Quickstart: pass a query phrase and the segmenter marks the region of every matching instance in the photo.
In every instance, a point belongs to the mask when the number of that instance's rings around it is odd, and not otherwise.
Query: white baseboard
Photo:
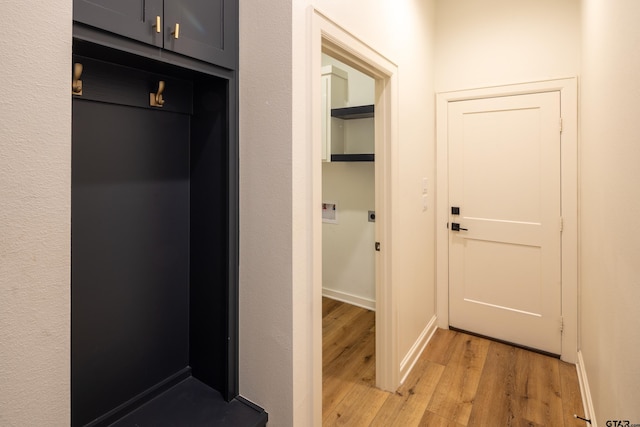
[[[580,389],[586,418],[591,420],[591,424],[584,423],[592,427],[598,427],[597,421],[595,417],[594,409],[585,366],[581,350],[577,352],[577,362],[576,366]]]
[[[322,296],[357,306],[363,308],[370,310],[375,311],[376,307],[376,302],[373,300],[365,298],[355,295],[322,287]]]
[[[400,372],[401,384],[404,383],[407,377],[413,368],[426,346],[433,336],[437,328],[437,317],[435,314],[420,335],[405,357],[403,359],[400,366]]]

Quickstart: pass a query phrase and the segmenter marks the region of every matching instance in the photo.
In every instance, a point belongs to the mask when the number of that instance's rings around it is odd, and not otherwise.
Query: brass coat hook
[[[75,63],[74,66],[72,82],[72,95],[82,95],[83,91],[83,87],[82,82],[80,79],[83,69],[83,65],[80,63]]]
[[[165,86],[165,82],[163,81],[159,81],[159,83],[157,93],[150,93],[150,105],[156,107],[162,107],[165,101],[164,100],[162,94],[164,90]]]

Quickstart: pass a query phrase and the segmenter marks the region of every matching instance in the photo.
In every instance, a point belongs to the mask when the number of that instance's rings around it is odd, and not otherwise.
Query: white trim
[[[594,410],[593,403],[584,362],[582,352],[578,350],[577,355],[577,361],[576,366],[582,400],[584,409],[585,417],[586,418],[591,420],[590,427],[597,427],[597,421]]]
[[[371,299],[362,297],[352,294],[344,292],[323,287],[322,290],[322,296],[339,301],[360,307],[368,310],[375,311],[376,309],[376,302]]]
[[[376,240],[382,243],[382,250],[376,254],[376,385],[381,389],[395,391],[399,384],[398,341],[397,325],[398,319],[392,282],[392,229],[394,220],[392,207],[398,204],[393,202],[397,197],[398,169],[396,165],[398,157],[398,69],[394,63],[312,6],[311,11],[311,65],[310,88],[312,108],[311,150],[312,190],[311,204],[313,215],[312,251],[313,255],[313,305],[318,312],[322,284],[322,240],[320,210],[312,206],[320,206],[322,193],[320,112],[321,98],[321,53],[324,52],[374,78],[376,85],[375,109],[376,113],[375,128],[376,197],[375,208],[377,213],[375,225]],[[313,325],[314,378],[321,376],[322,326],[320,313],[314,313]],[[314,409],[321,405],[322,396],[314,386]]]
[[[578,339],[578,301],[577,297],[578,283],[578,233],[578,161],[577,78],[561,79],[440,93],[436,95],[436,189],[436,312],[439,328],[449,328],[448,251],[448,231],[446,227],[448,220],[448,143],[447,114],[449,102],[498,96],[504,96],[553,91],[561,91],[561,113],[563,124],[561,139],[562,216],[564,221],[562,236],[562,313],[564,325],[561,356],[562,360],[571,363],[576,363]]]
[[[402,361],[400,366],[401,384],[404,383],[407,377],[415,365],[419,358],[437,330],[437,317],[434,315],[420,335],[407,354]]]

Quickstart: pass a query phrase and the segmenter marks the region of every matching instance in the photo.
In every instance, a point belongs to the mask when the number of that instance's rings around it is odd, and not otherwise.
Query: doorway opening
[[[394,297],[391,282],[392,243],[391,239],[392,217],[392,190],[395,184],[392,178],[392,160],[397,157],[397,119],[395,110],[391,106],[397,104],[397,67],[370,47],[314,9],[313,17],[312,58],[312,73],[311,77],[313,110],[311,167],[312,171],[313,263],[314,267],[313,282],[313,305],[316,313],[313,317],[314,375],[317,385],[314,391],[314,412],[320,416],[322,404],[322,320],[323,257],[322,204],[329,205],[336,200],[323,200],[322,169],[322,136],[321,112],[322,58],[324,54],[373,79],[375,88],[373,102],[375,117],[373,121],[374,149],[372,153],[352,153],[372,155],[375,160],[373,175],[375,184],[374,209],[375,220],[373,224],[375,240],[373,250],[374,254],[375,310],[375,385],[384,390],[395,390],[399,384],[400,371],[397,353],[397,329]],[[342,212],[340,203],[335,204],[338,223]]]
[[[349,389],[345,384],[363,383],[367,386],[375,386],[375,311],[376,305],[375,266],[375,139],[375,79],[332,57],[323,53],[322,58],[322,304],[323,339],[322,344],[323,398],[323,418],[337,407]]]

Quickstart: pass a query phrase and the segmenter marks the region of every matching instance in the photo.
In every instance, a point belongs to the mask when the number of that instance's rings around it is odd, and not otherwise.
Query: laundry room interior
[[[323,149],[322,180],[323,214],[322,234],[323,248],[323,296],[375,311],[375,172],[374,149],[374,111],[375,79],[328,55],[322,54],[323,92]]]

